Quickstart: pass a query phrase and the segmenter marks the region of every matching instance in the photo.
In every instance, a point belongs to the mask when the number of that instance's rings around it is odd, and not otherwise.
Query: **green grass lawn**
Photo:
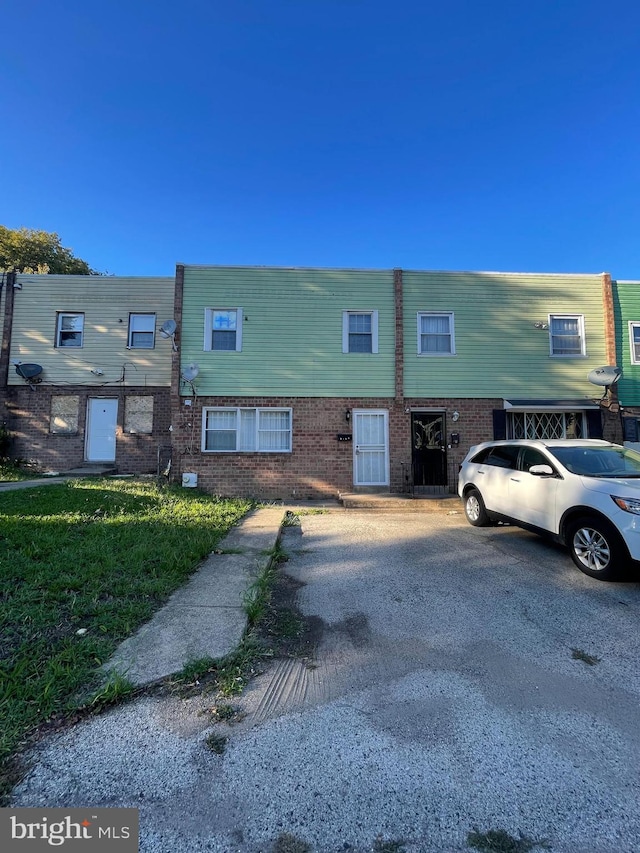
[[[0,793],[9,787],[11,759],[29,732],[58,713],[73,709],[96,681],[97,669],[108,659],[118,643],[152,615],[181,584],[227,532],[251,507],[248,501],[219,499],[181,488],[160,488],[149,482],[110,480],[76,480],[65,484],[0,493]]]

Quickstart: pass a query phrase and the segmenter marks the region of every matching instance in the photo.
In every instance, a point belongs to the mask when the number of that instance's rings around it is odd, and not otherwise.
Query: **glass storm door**
[[[116,459],[116,435],[118,400],[107,398],[90,398],[88,402],[86,436],[86,460],[94,462],[110,462]]]
[[[388,435],[388,411],[361,411],[353,410],[354,430],[354,486],[389,486]]]

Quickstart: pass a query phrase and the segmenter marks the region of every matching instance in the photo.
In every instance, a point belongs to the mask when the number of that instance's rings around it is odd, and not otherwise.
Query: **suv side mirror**
[[[533,475],[538,476],[554,476],[555,472],[551,466],[547,464],[537,464],[531,466],[528,472]]]

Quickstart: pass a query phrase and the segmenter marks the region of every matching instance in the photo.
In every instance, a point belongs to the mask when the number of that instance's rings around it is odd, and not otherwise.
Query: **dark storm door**
[[[445,492],[447,485],[447,463],[445,423],[445,413],[417,413],[413,412],[412,417],[412,465],[414,489],[418,492],[430,493]]]

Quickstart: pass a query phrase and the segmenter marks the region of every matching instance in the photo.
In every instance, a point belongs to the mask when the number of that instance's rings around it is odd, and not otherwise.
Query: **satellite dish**
[[[613,366],[604,366],[593,369],[588,375],[588,381],[595,385],[608,387],[616,383],[621,377],[622,371],[619,367]]]
[[[176,320],[170,319],[163,323],[160,329],[160,333],[163,338],[167,339],[172,337],[175,333],[177,327]]]
[[[189,382],[193,382],[199,373],[199,365],[196,363],[191,363],[183,369],[181,374],[184,381]]]
[[[24,379],[28,381],[41,381],[41,379],[35,379],[41,374],[43,369],[40,365],[33,363],[20,363],[15,365],[16,373]]]

